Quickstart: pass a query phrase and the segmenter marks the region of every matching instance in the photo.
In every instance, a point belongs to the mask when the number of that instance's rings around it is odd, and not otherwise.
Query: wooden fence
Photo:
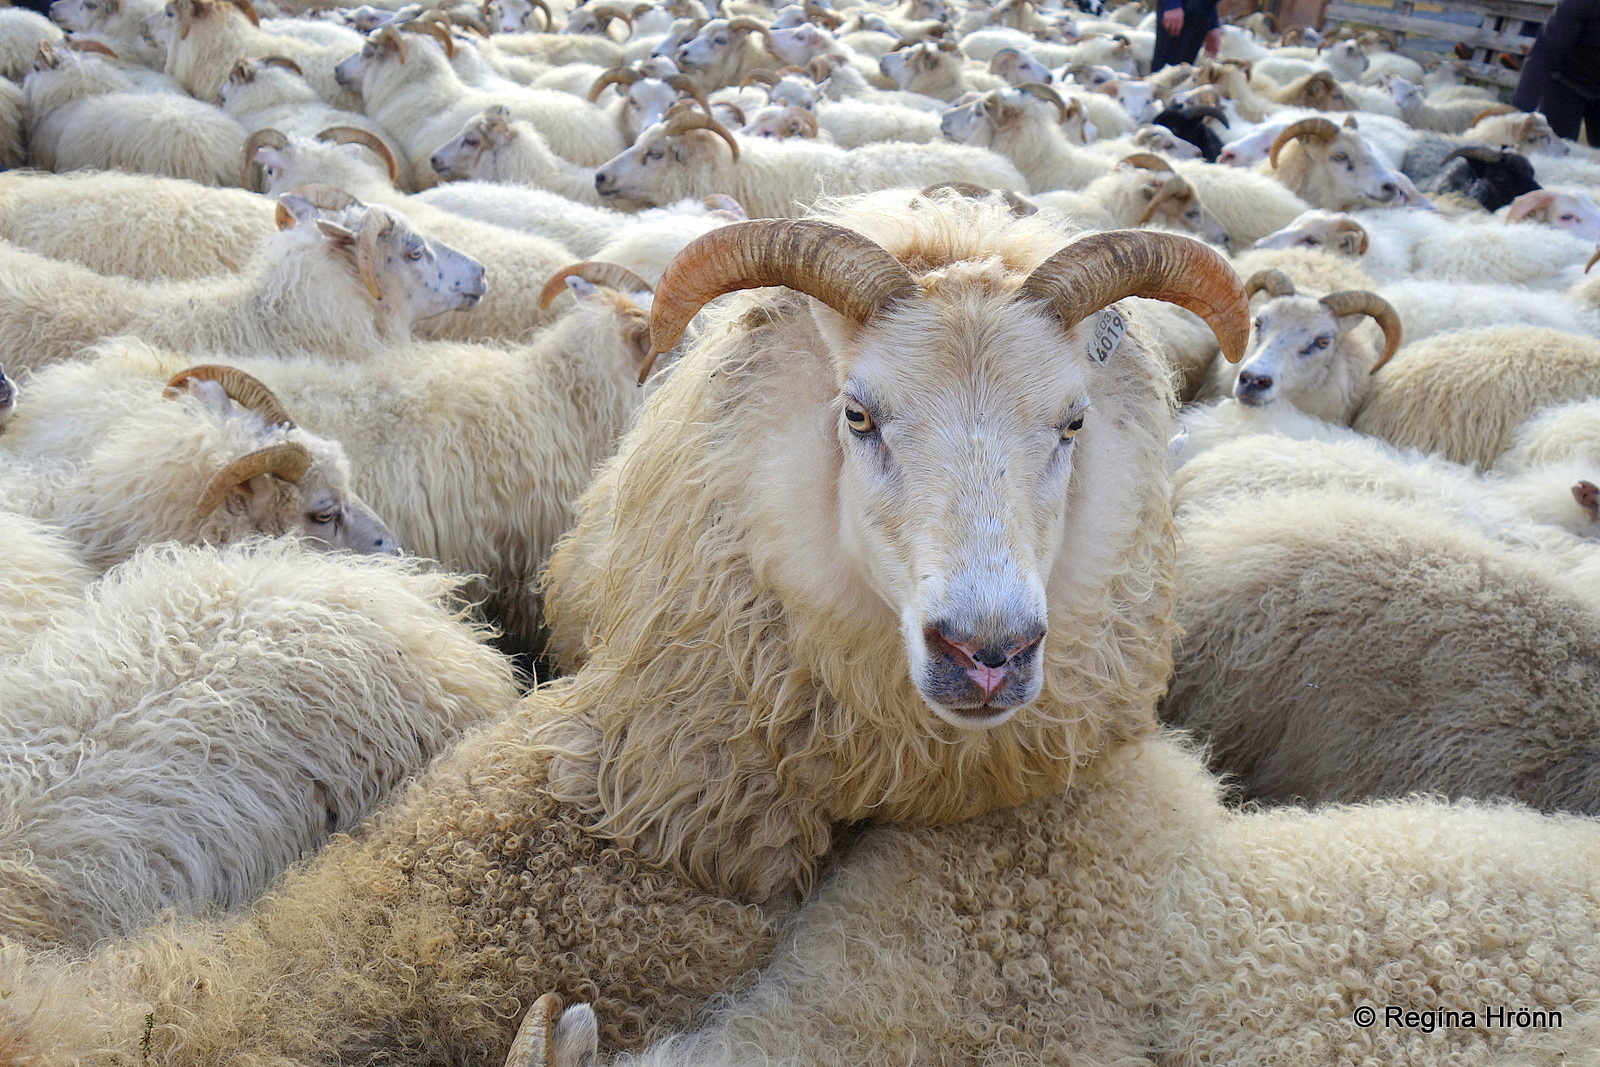
[[[1472,49],[1463,71],[1471,79],[1506,87],[1515,86],[1519,74],[1497,63],[1498,55],[1527,56],[1535,36],[1521,34],[1524,22],[1541,25],[1549,16],[1557,0],[1449,0],[1444,4],[1399,0],[1386,4],[1333,0],[1326,5],[1323,24],[1344,23],[1387,30],[1401,39],[1401,52],[1419,59],[1439,54],[1436,49],[1416,48],[1417,43],[1436,42],[1449,46],[1464,44]],[[1470,15],[1469,22],[1450,21],[1445,15]]]

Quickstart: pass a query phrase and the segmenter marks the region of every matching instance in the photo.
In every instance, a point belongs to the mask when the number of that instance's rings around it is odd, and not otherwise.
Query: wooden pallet
[[[1325,21],[1389,30],[1401,39],[1401,53],[1420,59],[1438,53],[1406,46],[1419,41],[1435,41],[1448,45],[1465,44],[1473,50],[1463,66],[1463,74],[1470,79],[1504,87],[1515,87],[1519,74],[1495,62],[1500,53],[1526,57],[1536,38],[1520,34],[1523,22],[1544,24],[1558,0],[1450,0],[1442,4],[1420,3],[1416,0],[1393,0],[1388,4],[1352,2],[1348,0],[1332,0],[1325,8]],[[1477,26],[1427,17],[1433,10],[1478,15]]]

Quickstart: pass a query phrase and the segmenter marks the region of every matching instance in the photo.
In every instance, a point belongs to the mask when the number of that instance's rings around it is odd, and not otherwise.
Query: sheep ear
[[[328,241],[333,248],[353,248],[357,240],[357,235],[349,229],[328,220],[318,218],[316,222],[317,228]]]
[[[234,405],[220,382],[190,377],[183,382],[182,387],[184,393],[195,398],[212,413],[223,418],[230,417],[234,412]]]
[[[566,285],[576,298],[581,299],[593,296],[599,291],[598,287],[584,278],[575,275],[571,275],[564,279]]]
[[[276,148],[269,146],[262,146],[256,150],[253,156],[253,161],[264,166],[272,166],[283,167],[286,161],[281,152]]]
[[[281,210],[279,218],[279,229],[285,229],[297,226],[305,226],[319,219],[318,208],[304,197],[290,192],[278,196],[278,205]],[[287,219],[282,218],[286,213]]]

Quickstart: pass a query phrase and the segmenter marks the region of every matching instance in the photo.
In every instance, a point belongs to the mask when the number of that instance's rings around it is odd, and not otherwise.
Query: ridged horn
[[[287,146],[288,140],[285,134],[275,128],[265,127],[253,131],[247,139],[242,149],[240,169],[240,184],[242,188],[249,190],[253,188],[251,177],[251,167],[255,164],[254,155],[262,147],[282,148]]]
[[[379,157],[385,166],[391,183],[397,182],[399,172],[399,165],[392,151],[386,143],[370,131],[356,127],[342,125],[326,128],[317,134],[316,139],[321,141],[344,144],[357,144],[366,147]]]
[[[255,451],[235,459],[210,479],[197,504],[198,515],[202,520],[212,514],[235,488],[252,478],[264,474],[271,474],[293,483],[298,482],[306,473],[312,462],[312,455],[305,446],[296,442],[281,442]]]
[[[1269,162],[1272,167],[1277,168],[1279,155],[1284,146],[1295,140],[1307,137],[1323,142],[1332,142],[1339,134],[1339,130],[1330,120],[1318,117],[1300,119],[1289,125],[1277,135],[1269,151]]]
[[[1585,265],[1584,272],[1587,275],[1597,261],[1600,261],[1600,248],[1597,248],[1595,252],[1591,254]]]
[[[407,48],[403,36],[397,27],[391,22],[382,26],[372,35],[371,40],[390,44],[394,47],[399,61],[403,64],[407,58]]]
[[[164,395],[176,395],[187,379],[217,382],[229,398],[239,405],[260,415],[268,425],[293,428],[295,424],[275,395],[259,380],[238,368],[220,364],[202,364],[185,369],[173,375],[166,384]]]
[[[607,87],[614,85],[631,86],[645,76],[636,69],[626,66],[617,66],[604,71],[591,86],[586,99],[591,103],[595,102]]]
[[[566,287],[565,279],[575,276],[580,277],[594,284],[628,292],[654,291],[649,282],[632,270],[621,265],[604,261],[584,261],[564,267],[549,278],[540,293],[540,309],[546,309]]]
[[[1120,230],[1087,234],[1065,247],[1037,266],[1022,285],[1017,298],[1046,300],[1062,324],[1068,328],[1122,298],[1139,297],[1173,303],[1199,315],[1213,331],[1226,358],[1235,363],[1242,357],[1250,333],[1250,315],[1241,283],[1225,259],[1205,245],[1188,237],[1152,231]]]
[[[365,287],[374,300],[382,300],[383,296],[377,273],[377,240],[393,226],[392,219],[375,209],[369,208],[363,220],[356,242],[356,259],[359,277]]]
[[[681,111],[666,120],[665,133],[669,136],[678,136],[695,129],[707,129],[721,137],[729,146],[735,163],[740,159],[740,151],[737,141],[727,128],[705,113],[696,111]]]
[[[304,73],[299,64],[288,57],[274,55],[259,57],[256,61],[265,66],[275,66],[287,69],[298,75],[303,77]]]
[[[336,211],[360,205],[360,201],[339,187],[324,183],[311,183],[289,190],[290,194],[301,196],[321,210]]]
[[[727,292],[767,286],[783,286],[812,297],[853,322],[866,325],[882,312],[920,294],[920,289],[902,264],[868,237],[832,223],[815,219],[781,219],[732,223],[694,239],[670,262],[657,288],[651,314],[651,351],[639,380],[644,381],[656,356],[675,345],[691,319],[706,304]]]
[[[1400,346],[1402,339],[1402,326],[1397,312],[1389,302],[1372,292],[1360,290],[1347,290],[1328,294],[1319,301],[1336,316],[1363,314],[1372,317],[1382,330],[1385,340],[1384,350],[1371,370],[1373,374],[1390,360]]]
[[[529,1008],[521,1023],[503,1067],[554,1067],[556,1056],[555,1040],[558,1023],[564,1007],[564,1001],[557,993],[546,993],[538,998]]]
[[[1254,272],[1244,284],[1245,296],[1247,303],[1259,292],[1266,291],[1270,298],[1296,295],[1297,290],[1292,280],[1284,271],[1273,269]]]
[[[1037,82],[1027,82],[1016,86],[1017,91],[1030,95],[1053,104],[1058,111],[1058,123],[1065,123],[1071,115],[1071,110],[1066,102],[1051,86]]]
[[[765,68],[758,68],[750,71],[739,83],[740,88],[746,87],[753,83],[759,83],[770,87],[780,80],[780,76],[776,71]]]
[[[544,0],[529,0],[531,7],[540,11],[544,17],[544,32],[548,32],[553,25],[553,16],[550,8]]]

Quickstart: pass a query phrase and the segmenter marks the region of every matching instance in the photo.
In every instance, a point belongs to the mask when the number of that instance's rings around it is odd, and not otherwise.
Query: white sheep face
[[[1363,321],[1363,315],[1337,317],[1315,297],[1296,295],[1274,298],[1261,307],[1253,322],[1255,336],[1246,357],[1236,366],[1231,395],[1248,406],[1263,406],[1282,398],[1305,410],[1301,400],[1320,388],[1335,371],[1337,362],[1342,358],[1342,342],[1347,332]]]
[[[102,27],[113,17],[120,13],[123,0],[54,0],[49,9],[49,17],[64,29],[75,32],[91,32]]]
[[[1387,206],[1391,207],[1412,206],[1413,199],[1422,200],[1411,181],[1390,166],[1356,131],[1342,128],[1331,141],[1304,138],[1297,143],[1308,159],[1304,182],[1296,191],[1312,204],[1332,210],[1347,210],[1359,207]],[[1284,148],[1284,155],[1291,153],[1296,149],[1291,145]],[[1280,171],[1284,168],[1280,154]]]
[[[1018,309],[959,278],[969,267],[949,270],[950,297],[896,313],[887,322],[856,331],[825,309],[816,312],[839,357],[832,431],[837,439],[840,538],[876,593],[898,616],[912,680],[931,709],[954,726],[994,727],[1039,696],[1047,616],[1047,589],[1064,542],[1074,469],[1083,448],[1106,449],[1123,430],[1112,421],[1096,427],[1089,400],[1099,368],[1043,311]],[[916,353],[916,373],[908,374],[907,353]]]
[[[1356,257],[1364,253],[1367,235],[1361,224],[1347,214],[1312,210],[1301,215],[1287,226],[1256,241],[1253,247],[1259,249],[1306,248],[1319,248],[1341,255]]]
[[[991,147],[998,128],[997,117],[995,113],[997,102],[988,93],[946,111],[941,118],[940,126],[942,134],[953,142],[980,147]]]
[[[596,190],[602,197],[627,199],[657,206],[667,204],[686,197],[706,195],[728,187],[724,179],[734,165],[727,145],[713,132],[698,129],[675,135],[667,135],[665,126],[657,125],[643,132],[637,143],[597,169],[595,175]]]
[[[1281,131],[1286,128],[1287,123],[1278,122],[1270,124],[1225,144],[1219,154],[1216,162],[1224,165],[1241,167],[1252,166],[1268,158],[1271,145]]]
[[[534,7],[526,0],[495,0],[490,10],[493,17],[491,28],[498,33],[524,33],[534,29]]]
[[[723,61],[742,38],[731,29],[727,19],[714,19],[707,23],[699,33],[678,49],[675,57],[680,69],[691,71],[712,66]]]
[[[515,138],[515,131],[509,124],[502,121],[486,121],[480,117],[469,122],[462,132],[440,147],[430,158],[430,166],[442,180],[470,180],[476,178],[485,158],[508,145]]]

